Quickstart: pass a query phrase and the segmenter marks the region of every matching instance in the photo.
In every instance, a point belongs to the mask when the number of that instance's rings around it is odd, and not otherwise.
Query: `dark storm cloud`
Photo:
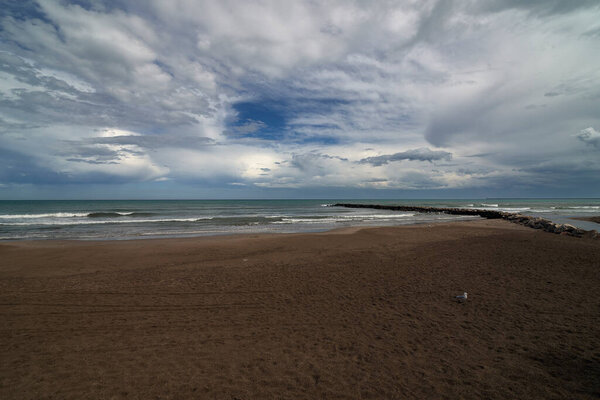
[[[13,114],[29,121],[34,120],[42,124],[63,123],[103,126],[117,126],[146,129],[161,127],[168,127],[193,124],[197,120],[190,116],[190,112],[202,113],[209,112],[206,100],[197,98],[194,104],[175,109],[165,107],[157,109],[153,99],[137,96],[126,102],[109,93],[96,91],[91,87],[80,90],[64,80],[43,74],[39,69],[10,53],[0,52],[0,70],[12,76],[18,81],[35,88],[33,89],[13,89],[8,93],[0,96],[0,107],[5,110],[10,110]]]
[[[35,72],[35,69],[21,58],[6,52],[0,52],[0,71],[11,75],[17,80],[23,83],[34,86],[41,86],[48,91],[58,91],[71,94],[77,93],[78,91],[67,83],[52,76],[41,76]]]
[[[119,158],[119,151],[111,149],[106,147],[85,145],[78,142],[70,142],[66,141],[61,148],[60,154],[69,155],[74,157],[85,158],[94,157],[98,161],[111,161]]]
[[[505,11],[505,10],[514,9],[524,10],[544,16],[549,16],[559,14],[566,14],[583,9],[598,8],[600,4],[595,0],[575,0],[571,1],[557,0],[491,0],[493,1],[475,2],[475,7],[481,10],[492,12]]]
[[[215,144],[211,138],[179,135],[154,135],[124,135],[104,137],[97,137],[79,141],[63,141],[57,154],[64,156],[68,156],[67,161],[99,165],[104,164],[118,164],[119,161],[130,156],[144,156],[146,151],[155,151],[168,148],[183,148],[188,149],[201,148]]]
[[[98,161],[93,159],[73,158],[68,158],[65,160],[72,162],[78,162],[90,164],[94,165],[109,164],[118,164],[118,162],[114,161]]]
[[[406,160],[411,161],[425,161],[432,162],[438,160],[449,160],[453,157],[451,153],[444,151],[434,151],[427,148],[421,148],[419,149],[414,149],[388,155],[384,155],[364,158],[358,162],[362,164],[370,164],[374,166],[379,166],[387,164],[391,162]]]
[[[290,164],[293,167],[298,169],[302,171],[308,171],[318,169],[324,170],[328,166],[322,162],[324,161],[334,160],[345,162],[349,159],[337,156],[332,156],[327,154],[323,154],[316,152],[311,153],[301,154],[293,154]]]
[[[19,122],[17,123],[8,121],[4,119],[0,118],[0,134],[3,134],[9,132],[21,131],[31,129],[39,128],[39,125],[31,124],[23,122]]]
[[[95,165],[110,164],[116,164],[127,155],[142,155],[144,154],[130,149],[120,148],[117,149],[102,145],[88,144],[89,143],[93,143],[93,141],[82,142],[74,141],[63,141],[60,148],[56,153],[61,156],[67,157],[66,161],[91,164]]]
[[[116,177],[112,174],[108,174],[100,172],[90,172],[75,174],[63,171],[55,171],[42,164],[34,157],[8,150],[0,149],[0,182],[7,184],[62,185],[68,183],[83,184],[106,183],[123,183],[129,181],[124,177]],[[82,162],[91,163],[87,160]]]
[[[592,188],[600,186],[600,163],[583,165],[575,161],[564,160],[543,162],[532,166],[519,169],[518,171],[524,173],[524,177],[518,178],[521,183],[533,186],[552,187],[556,189],[565,187],[577,190],[588,190]]]
[[[32,183],[36,184],[45,183],[58,183],[66,181],[67,177],[62,173],[53,171],[38,164],[36,158],[21,153],[0,148],[0,182],[5,183]]]

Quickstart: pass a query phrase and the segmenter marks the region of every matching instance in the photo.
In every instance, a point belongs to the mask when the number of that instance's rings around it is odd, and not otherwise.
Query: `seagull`
[[[455,296],[456,301],[459,302],[466,302],[467,298],[467,292],[463,292],[465,293],[462,295]]]

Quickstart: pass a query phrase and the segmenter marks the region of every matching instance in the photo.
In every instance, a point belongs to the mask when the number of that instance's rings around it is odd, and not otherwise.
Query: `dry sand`
[[[356,229],[318,234],[268,235],[110,242],[15,242],[0,244],[0,399],[194,399],[314,399],[438,399],[591,399],[600,396],[600,241],[553,235],[495,219],[442,225]],[[454,303],[451,297],[466,291],[470,294],[467,304]]]

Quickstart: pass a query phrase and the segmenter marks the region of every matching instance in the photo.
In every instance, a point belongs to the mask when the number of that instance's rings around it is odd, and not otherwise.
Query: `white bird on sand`
[[[459,302],[466,302],[467,298],[468,297],[467,292],[463,292],[465,293],[462,295],[455,296],[456,301]]]

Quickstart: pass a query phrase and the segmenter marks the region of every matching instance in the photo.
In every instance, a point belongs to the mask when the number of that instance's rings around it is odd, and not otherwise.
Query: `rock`
[[[573,231],[577,229],[575,226],[568,224],[563,224],[564,229],[567,231]]]
[[[398,206],[370,204],[359,204],[337,203],[332,206],[355,208],[366,208],[381,209],[397,211],[409,211],[427,213],[443,213],[455,215],[466,215],[479,216],[489,219],[503,219],[535,229],[541,229],[548,232],[565,235],[580,237],[584,236],[588,237],[599,238],[600,236],[597,231],[588,231],[581,229],[569,224],[557,224],[543,218],[528,216],[521,214],[490,210],[472,209],[450,208],[445,207],[441,208],[420,206]]]

